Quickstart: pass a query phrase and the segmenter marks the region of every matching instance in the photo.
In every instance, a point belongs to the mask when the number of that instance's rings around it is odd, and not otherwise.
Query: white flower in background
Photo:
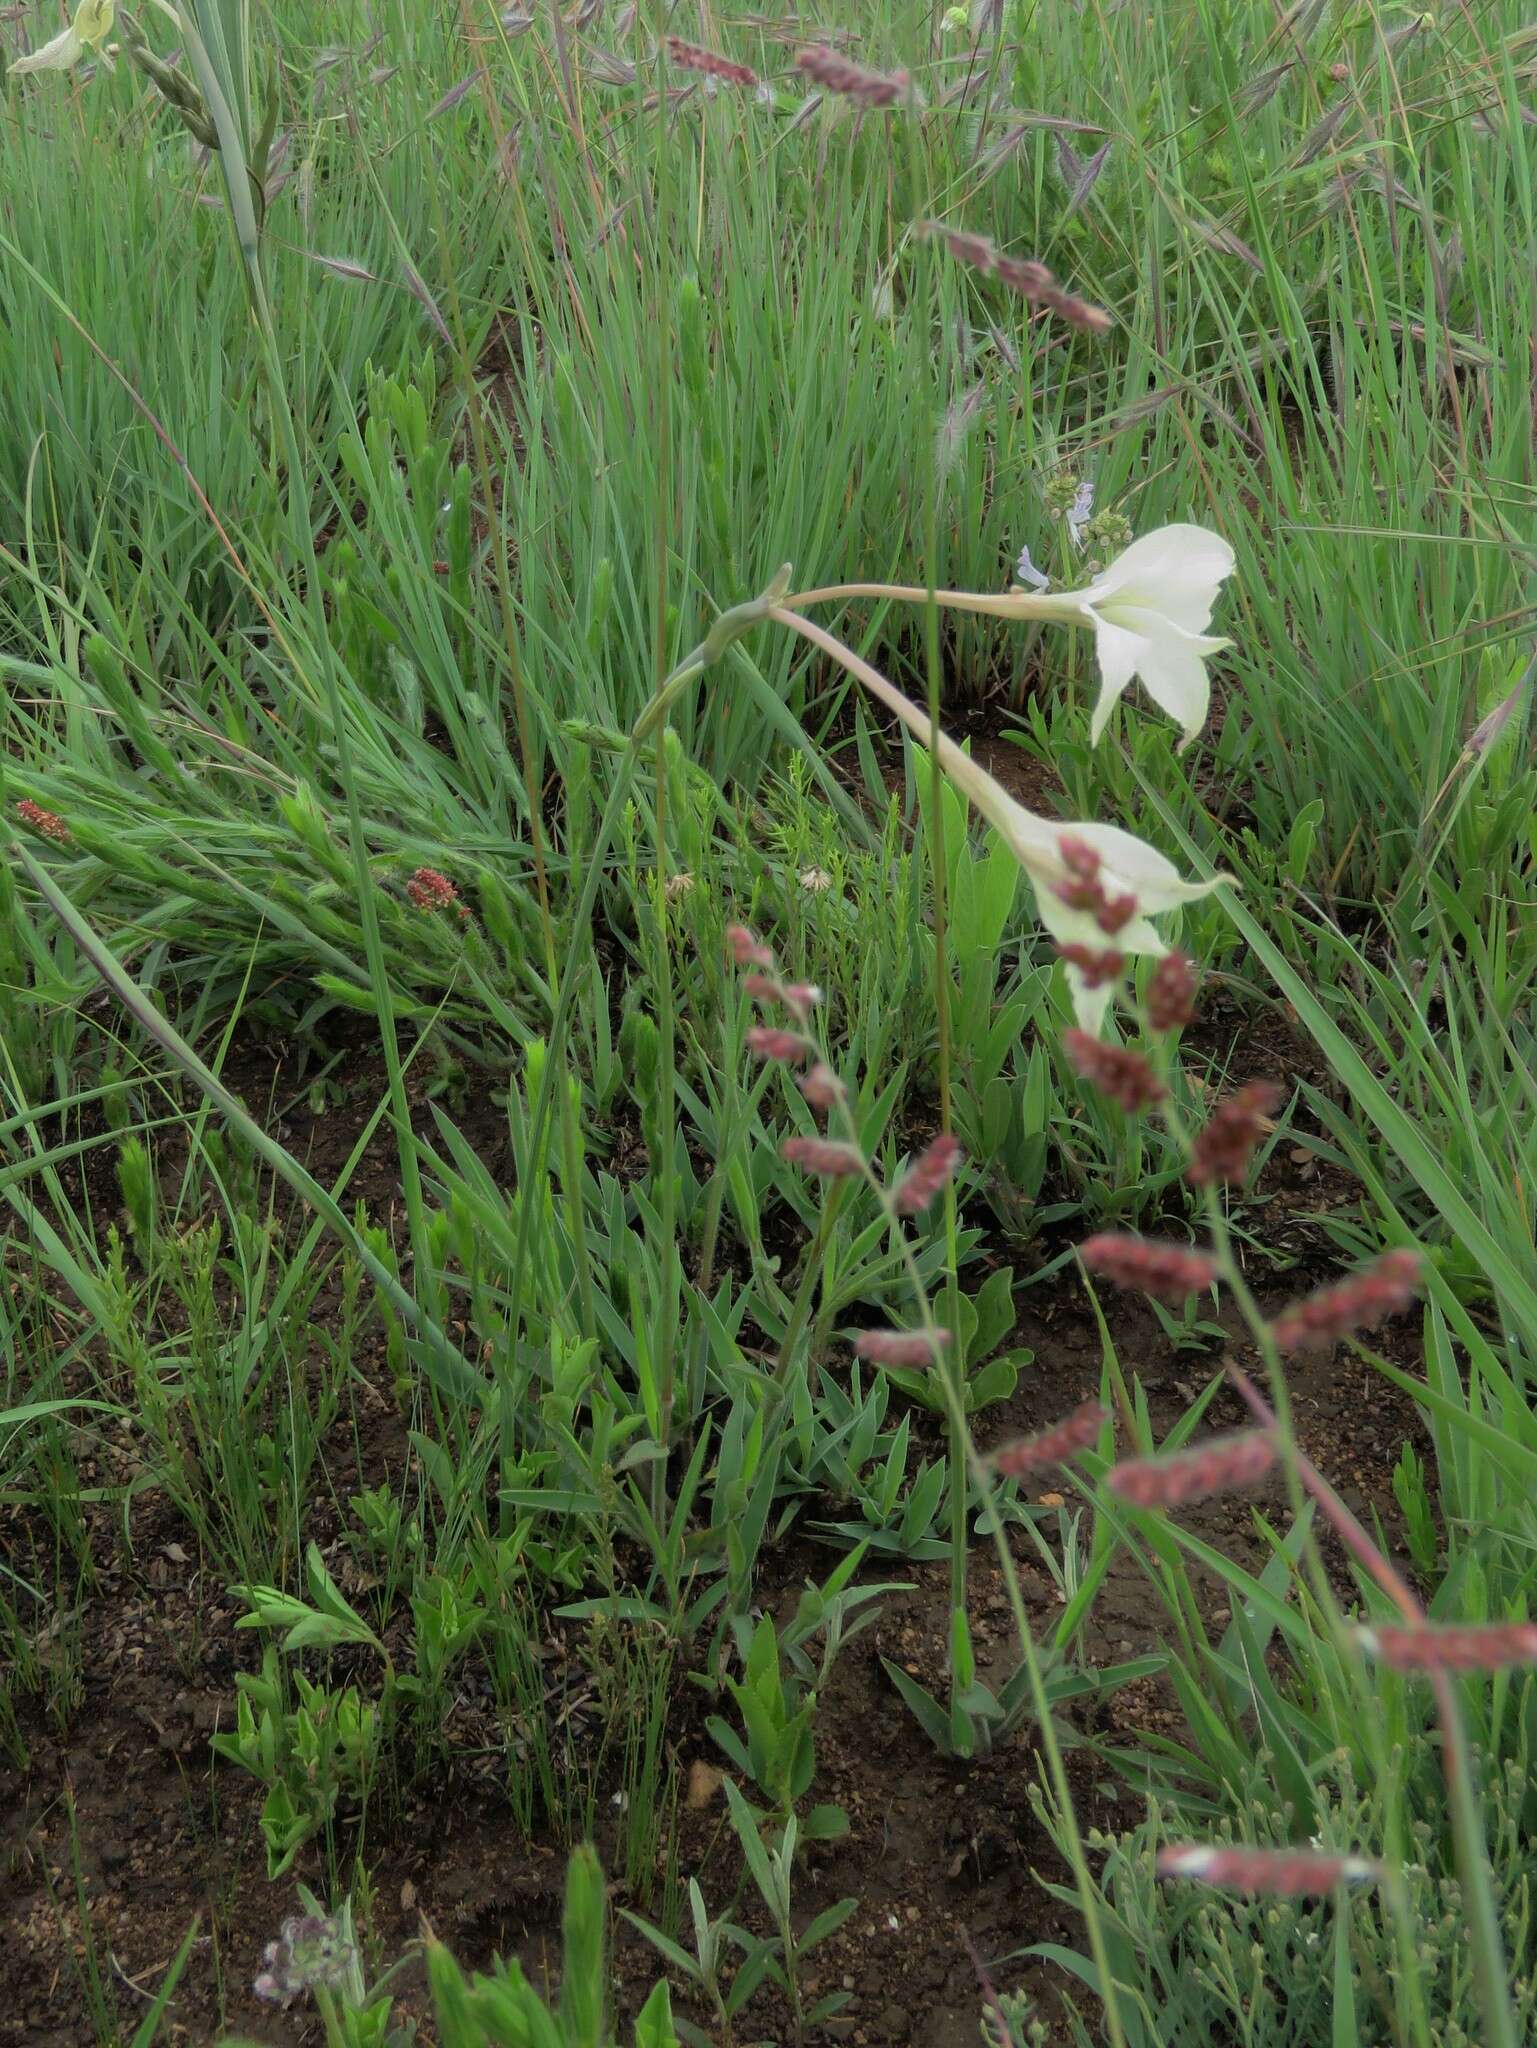
[[[69,70],[88,54],[100,52],[113,24],[116,0],[82,0],[69,26],[43,46],[9,65],[9,76],[20,76],[33,72]]]
[[[1063,595],[1063,603],[1074,602],[1094,631],[1102,684],[1091,722],[1091,739],[1098,742],[1116,702],[1136,677],[1156,703],[1181,725],[1183,746],[1196,737],[1206,720],[1210,691],[1205,659],[1231,643],[1206,634],[1221,584],[1234,568],[1234,551],[1223,537],[1195,525],[1176,523],[1136,540],[1082,591]]]
[[[817,866],[811,866],[802,871],[799,876],[800,887],[808,893],[819,894],[832,887],[834,878],[827,870]]]

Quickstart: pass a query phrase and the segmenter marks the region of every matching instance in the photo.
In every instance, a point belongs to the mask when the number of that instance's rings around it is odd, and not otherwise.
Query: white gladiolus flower
[[[1234,568],[1234,551],[1222,537],[1196,525],[1176,523],[1133,542],[1082,591],[1062,595],[1064,604],[1076,599],[1079,611],[1094,630],[1102,684],[1092,717],[1091,738],[1097,743],[1120,696],[1136,676],[1157,704],[1180,724],[1185,745],[1199,733],[1206,719],[1210,692],[1205,659],[1231,643],[1206,634],[1221,584]]]
[[[942,731],[936,735],[928,715],[875,669],[813,625],[788,613],[782,615],[810,640],[835,653],[868,690],[895,713],[925,748],[936,744],[940,766],[950,780],[1000,834],[1031,882],[1042,922],[1058,946],[1077,944],[1099,952],[1111,947],[1125,954],[1161,956],[1168,950],[1150,918],[1205,896],[1230,877],[1187,883],[1167,857],[1123,829],[1111,825],[1054,821],[1032,813]],[[1125,923],[1109,936],[1090,911],[1071,907],[1060,892],[1071,889],[1075,870],[1062,851],[1088,847],[1098,858],[1097,879],[1106,898],[1131,898],[1136,906]],[[1112,996],[1108,986],[1090,987],[1075,965],[1067,969],[1079,1026],[1096,1031]]]
[[[1116,701],[1137,676],[1156,703],[1180,723],[1184,745],[1200,732],[1210,703],[1206,659],[1231,643],[1206,634],[1220,587],[1235,565],[1234,551],[1222,536],[1189,523],[1164,527],[1135,540],[1086,586],[1078,590],[934,591],[934,601],[942,607],[1012,619],[1040,619],[1094,630],[1102,684],[1092,717],[1092,739],[1099,740]],[[930,593],[916,586],[855,583],[802,592],[788,602],[794,608],[838,598],[869,596],[927,603]]]
[[[89,53],[99,51],[112,27],[116,0],[83,0],[69,26],[45,45],[10,64],[9,75],[19,76],[34,72],[70,69]]]

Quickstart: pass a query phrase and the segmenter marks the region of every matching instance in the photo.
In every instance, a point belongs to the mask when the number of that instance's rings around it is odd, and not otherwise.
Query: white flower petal
[[[85,55],[86,45],[72,24],[40,48],[12,62],[9,67],[9,75],[15,77],[41,71],[63,71],[72,68]]]
[[[1103,672],[1105,665],[1105,645],[1108,635],[1116,635],[1115,654],[1117,678],[1125,655],[1124,642],[1135,642],[1134,671],[1153,700],[1182,726],[1182,746],[1195,738],[1205,723],[1211,693],[1205,658],[1231,644],[1224,639],[1188,632],[1163,614],[1117,602],[1115,623],[1103,622],[1096,640]],[[1094,739],[1098,739],[1109,710],[1108,678],[1095,714]],[[1126,686],[1122,679],[1113,693],[1117,696]]]
[[[1148,651],[1139,632],[1101,618],[1094,616],[1096,653],[1101,673],[1101,685],[1091,720],[1091,743],[1098,744],[1114,707],[1141,667]]]
[[[1133,542],[1082,593],[1097,612],[1115,612],[1114,600],[1151,607],[1188,631],[1201,632],[1209,622],[1220,585],[1233,570],[1235,558],[1231,545],[1219,535],[1196,525],[1181,523],[1159,529]]]

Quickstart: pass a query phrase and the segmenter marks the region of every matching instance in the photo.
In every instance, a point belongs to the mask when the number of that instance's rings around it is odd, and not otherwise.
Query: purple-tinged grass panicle
[[[829,1111],[842,1105],[846,1098],[846,1091],[842,1082],[833,1070],[823,1062],[818,1061],[799,1082],[802,1093],[814,1108]]]
[[[885,109],[909,94],[910,82],[906,73],[885,74],[864,68],[823,43],[801,50],[796,59],[797,66],[812,83],[837,96],[848,98],[864,109]]]
[[[1070,942],[1058,946],[1057,951],[1060,958],[1078,970],[1085,987],[1091,990],[1114,984],[1123,977],[1127,964],[1127,955],[1114,948],[1101,949]]]
[[[1059,1464],[1095,1444],[1108,1417],[1108,1412],[1099,1402],[1087,1401],[1062,1421],[1032,1436],[1000,1447],[991,1457],[994,1468],[1001,1477],[1016,1477],[1045,1466]]]
[[[1133,1235],[1109,1232],[1096,1234],[1079,1247],[1085,1267],[1123,1289],[1142,1292],[1176,1307],[1193,1295],[1210,1289],[1218,1275],[1215,1261],[1207,1254]]]
[[[1159,1877],[1189,1879],[1235,1893],[1284,1897],[1306,1897],[1327,1894],[1342,1885],[1374,1882],[1381,1874],[1380,1865],[1366,1858],[1305,1850],[1267,1850],[1205,1845],[1173,1845],[1160,1850],[1156,1865]]]
[[[863,1173],[864,1162],[858,1150],[849,1144],[806,1136],[792,1136],[781,1146],[782,1157],[790,1164],[825,1179],[849,1178]]]
[[[1109,1044],[1080,1029],[1070,1028],[1063,1033],[1062,1045],[1075,1071],[1099,1092],[1131,1114],[1154,1106],[1165,1098],[1166,1089],[1145,1055],[1133,1049]]]
[[[1062,287],[1049,268],[1038,260],[1011,257],[998,250],[988,238],[972,232],[954,229],[936,221],[924,221],[919,231],[938,239],[955,260],[986,275],[993,276],[1031,304],[1085,332],[1104,333],[1114,324],[1112,316],[1104,309]]]
[[[909,1369],[929,1367],[933,1364],[941,1348],[951,1340],[949,1329],[937,1328],[933,1330],[902,1331],[893,1329],[869,1330],[856,1337],[853,1348],[859,1357],[879,1366]]]
[[[1216,1107],[1204,1128],[1196,1135],[1186,1177],[1193,1185],[1203,1186],[1221,1182],[1238,1184],[1247,1178],[1254,1153],[1263,1138],[1274,1128],[1271,1118],[1282,1102],[1281,1090],[1265,1080],[1248,1083]]]
[[[1388,1668],[1405,1673],[1493,1671],[1537,1663],[1537,1623],[1516,1623],[1458,1626],[1430,1625],[1407,1627],[1381,1625],[1358,1630],[1357,1638],[1363,1650]]]
[[[1365,1269],[1298,1302],[1274,1321],[1271,1332],[1278,1347],[1285,1352],[1328,1347],[1354,1332],[1371,1327],[1411,1306],[1420,1288],[1422,1264],[1419,1254],[1407,1248],[1389,1251]]]
[[[758,83],[758,74],[748,66],[737,62],[706,48],[670,35],[666,39],[666,46],[672,62],[682,68],[694,71],[722,82],[747,87],[755,87]]]
[[[1199,986],[1199,977],[1193,964],[1185,954],[1172,949],[1158,963],[1148,982],[1146,1002],[1147,1023],[1151,1030],[1162,1033],[1184,1028],[1194,1020]]]
[[[735,965],[740,968],[749,967],[771,970],[774,964],[772,951],[758,940],[750,929],[740,924],[731,924],[726,927],[725,936],[728,952]]]
[[[753,1026],[746,1032],[746,1045],[756,1058],[766,1061],[800,1064],[814,1055],[815,1047],[810,1041],[798,1033],[775,1026]]]
[[[1129,1504],[1144,1509],[1172,1509],[1260,1482],[1274,1469],[1278,1458],[1274,1436],[1268,1430],[1252,1429],[1216,1438],[1196,1448],[1167,1456],[1122,1462],[1107,1473],[1105,1483],[1111,1492]]]
[[[941,1133],[934,1138],[903,1175],[893,1194],[893,1204],[899,1215],[912,1216],[922,1213],[938,1195],[955,1173],[963,1155],[959,1142],[949,1133]]]

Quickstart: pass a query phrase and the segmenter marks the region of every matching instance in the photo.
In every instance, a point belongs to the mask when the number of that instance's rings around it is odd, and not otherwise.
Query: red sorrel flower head
[[[1097,949],[1089,946],[1069,942],[1057,947],[1058,956],[1078,970],[1087,989],[1096,989],[1117,982],[1125,972],[1128,956],[1113,948]]]
[[[846,1092],[841,1081],[831,1068],[819,1060],[799,1082],[802,1093],[813,1107],[826,1111],[837,1107],[845,1100]]]
[[[773,968],[773,956],[771,950],[757,939],[750,929],[740,924],[731,924],[726,927],[725,936],[728,951],[736,967]]]

